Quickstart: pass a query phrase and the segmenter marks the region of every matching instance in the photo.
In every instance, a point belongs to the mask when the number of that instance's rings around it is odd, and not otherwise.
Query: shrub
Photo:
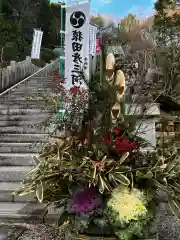
[[[55,52],[54,54],[53,50],[46,48],[41,48],[40,59],[48,63],[52,60],[54,60],[56,57]]]
[[[3,60],[5,61],[9,61],[7,62],[14,60],[16,61],[17,60],[18,50],[16,43],[12,42],[10,42],[6,44],[3,50]]]
[[[39,67],[44,67],[46,63],[44,60],[36,59],[32,59],[31,62],[35,65]]]

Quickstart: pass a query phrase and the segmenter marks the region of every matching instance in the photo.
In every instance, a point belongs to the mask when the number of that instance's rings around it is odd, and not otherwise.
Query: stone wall
[[[29,76],[39,70],[40,68],[31,63],[31,59],[30,57],[26,57],[26,60],[20,62],[12,61],[11,60],[10,66],[5,67],[7,68],[0,69],[0,92],[2,92],[8,88],[14,85],[25,78],[25,77]]]

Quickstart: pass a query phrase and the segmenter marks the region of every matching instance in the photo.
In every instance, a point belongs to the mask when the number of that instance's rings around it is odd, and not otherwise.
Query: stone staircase
[[[37,155],[37,154],[41,148],[43,142],[46,142],[50,129],[42,130],[37,126],[43,121],[47,119],[49,115],[53,114],[45,105],[44,100],[27,100],[27,97],[37,97],[44,96],[48,93],[52,92],[53,90],[52,78],[48,74],[54,66],[57,67],[58,59],[39,72],[23,81],[16,86],[3,94],[0,94],[0,222],[9,221],[26,221],[28,220],[42,222],[47,210],[46,204],[38,204],[33,195],[24,197],[12,196],[12,191],[18,189],[22,180],[24,179],[25,175],[33,166],[32,156]]]

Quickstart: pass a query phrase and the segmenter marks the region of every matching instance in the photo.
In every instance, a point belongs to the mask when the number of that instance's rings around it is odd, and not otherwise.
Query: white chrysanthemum
[[[146,215],[147,214],[147,210],[144,204],[144,194],[137,189],[135,189],[131,191],[127,188],[119,188],[114,190],[111,197],[107,203],[107,206],[109,210],[109,214],[113,216],[111,220],[123,222],[128,222],[132,220],[139,220],[139,218]]]

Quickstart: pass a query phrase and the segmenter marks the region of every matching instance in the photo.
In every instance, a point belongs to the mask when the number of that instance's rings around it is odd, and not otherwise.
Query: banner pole
[[[60,17],[60,64],[59,69],[60,81],[62,77],[63,79],[63,35],[62,37],[63,31],[63,22],[64,8],[62,6],[61,4]],[[62,94],[60,91],[59,100],[59,120],[63,121],[61,120],[63,120],[63,116],[62,109],[63,111],[62,101],[63,99]]]

